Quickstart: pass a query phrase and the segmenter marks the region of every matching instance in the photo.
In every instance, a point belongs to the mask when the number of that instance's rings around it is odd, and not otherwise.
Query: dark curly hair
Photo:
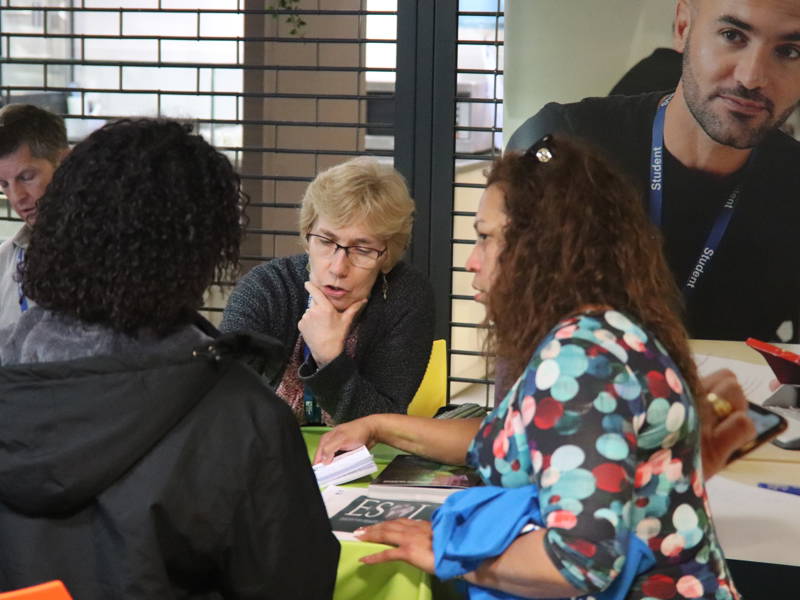
[[[660,232],[649,222],[640,196],[625,177],[597,152],[576,141],[560,136],[553,136],[546,142],[553,159],[540,163],[533,154],[507,153],[494,162],[488,175],[487,186],[498,185],[504,193],[508,222],[504,231],[505,244],[498,257],[497,273],[488,297],[487,320],[495,324],[490,330],[490,348],[510,362],[510,369],[515,377],[521,373],[533,350],[559,321],[586,306],[609,306],[634,316],[664,345],[694,393],[698,388],[698,378],[682,322],[679,292],[663,255]]]
[[[38,206],[38,216],[22,268],[24,293],[44,308],[131,335],[145,327],[162,336],[193,319],[194,311],[201,306],[204,292],[213,281],[232,274],[237,267],[243,228],[244,199],[239,178],[228,159],[185,125],[169,120],[135,119],[107,124],[76,146],[60,166]]]

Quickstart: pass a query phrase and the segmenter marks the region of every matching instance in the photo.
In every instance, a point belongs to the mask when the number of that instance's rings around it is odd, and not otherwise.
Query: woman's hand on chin
[[[368,299],[363,299],[354,303],[342,312],[338,311],[319,288],[308,280],[304,285],[313,300],[311,305],[303,314],[298,324],[298,328],[317,365],[321,367],[335,359],[343,351],[345,341],[354,319],[366,303]]]
[[[432,546],[432,528],[431,523],[427,521],[406,519],[396,519],[357,530],[355,534],[360,540],[395,546],[381,552],[363,557],[361,561],[366,564],[375,564],[389,561],[402,560],[428,573],[433,574],[435,561]]]

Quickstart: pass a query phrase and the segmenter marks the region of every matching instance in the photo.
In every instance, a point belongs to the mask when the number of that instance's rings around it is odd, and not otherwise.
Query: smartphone
[[[755,425],[756,431],[756,437],[745,445],[734,452],[728,460],[729,463],[741,457],[784,432],[788,426],[787,420],[782,416],[768,409],[748,401],[748,415]]]
[[[784,449],[795,450],[800,450],[800,387],[792,385],[782,385],[773,395],[764,402],[763,406],[786,418],[788,425],[788,429],[773,440],[773,444]]]
[[[753,338],[749,338],[744,342],[749,346],[760,352],[773,371],[779,382],[783,384],[791,384],[795,385],[800,384],[800,355],[765,342]]]

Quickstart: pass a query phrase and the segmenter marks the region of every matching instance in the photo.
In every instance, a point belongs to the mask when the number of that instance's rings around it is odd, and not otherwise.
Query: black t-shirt
[[[775,130],[757,147],[746,168],[729,177],[721,178],[685,167],[667,152],[665,156],[662,225],[666,256],[678,284],[682,289],[698,259],[720,209],[738,183],[742,186],[733,217],[709,269],[705,272],[686,305],[686,324],[691,337],[705,339],[742,339],[754,337],[766,340],[778,340],[776,330],[785,321],[793,322],[792,339],[798,340],[798,315],[800,311],[800,256],[796,244],[800,213],[800,143]],[[547,133],[561,132],[581,138],[600,148],[625,171],[642,191],[646,207],[648,200],[650,150],[653,118],[663,91],[635,96],[616,96],[586,99],[578,103],[563,105],[551,103],[525,122],[510,139],[506,149],[524,149]]]

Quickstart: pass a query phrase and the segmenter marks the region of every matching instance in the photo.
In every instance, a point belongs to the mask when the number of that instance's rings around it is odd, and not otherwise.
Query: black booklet
[[[378,475],[369,487],[368,492],[371,497],[441,502],[454,492],[481,484],[481,480],[476,471],[469,467],[461,465],[448,465],[428,460],[415,455],[399,455]]]
[[[352,540],[358,539],[351,533],[357,529],[385,521],[402,518],[422,520],[431,520],[434,511],[440,506],[440,502],[401,499],[379,498],[373,498],[365,488],[349,488],[330,486],[323,491],[323,497],[330,521],[332,530],[339,539]]]

